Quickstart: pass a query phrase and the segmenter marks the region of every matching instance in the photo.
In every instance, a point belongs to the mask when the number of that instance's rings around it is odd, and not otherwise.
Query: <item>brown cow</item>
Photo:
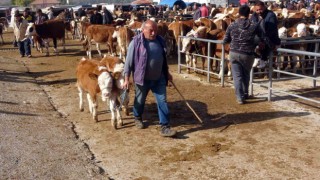
[[[6,17],[0,17],[0,23],[2,23],[3,27],[4,30],[7,31],[9,27],[9,23]]]
[[[134,35],[134,32],[130,29],[127,27],[119,27],[121,28],[116,28],[116,29],[113,34],[112,37],[117,39],[117,41],[120,51],[120,58],[124,60],[124,62],[127,54],[127,48],[132,39]]]
[[[110,26],[100,25],[91,25],[87,27],[86,32],[86,37],[83,43],[84,49],[86,50],[87,54],[90,59],[92,58],[91,51],[91,44],[93,40],[96,44],[97,50],[100,56],[102,57],[102,55],[100,49],[100,44],[106,44],[108,48],[112,55],[114,55],[115,50],[114,49],[112,36],[115,30],[115,28]]]
[[[38,36],[42,39],[44,40],[46,49],[47,49],[46,55],[49,56],[49,39],[53,39],[54,47],[54,51],[57,55],[58,54],[57,47],[57,39],[62,39],[63,47],[63,51],[65,51],[65,26],[63,21],[59,20],[50,20],[48,21],[47,21],[42,24],[38,24],[36,25],[32,23],[30,23],[28,27],[26,32],[26,36],[30,36],[29,37],[37,35]]]

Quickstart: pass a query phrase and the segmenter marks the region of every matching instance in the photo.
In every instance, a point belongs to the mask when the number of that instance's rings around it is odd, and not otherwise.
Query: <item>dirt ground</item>
[[[52,47],[50,58],[32,49],[33,58],[20,58],[17,50],[13,50],[10,42],[0,47],[0,56],[17,59],[26,64],[32,77],[36,78],[38,84],[44,89],[55,108],[66,119],[74,125],[73,129],[79,141],[88,145],[88,149],[93,153],[94,157],[93,161],[112,179],[137,179],[141,180],[156,179],[317,179],[320,175],[320,138],[320,114],[319,105],[282,95],[275,96],[272,102],[266,101],[267,89],[255,87],[254,92],[255,98],[250,100],[244,105],[238,105],[235,100],[234,90],[231,83],[227,83],[226,87],[221,87],[216,79],[212,79],[212,83],[207,83],[204,76],[197,74],[177,74],[177,59],[170,59],[170,70],[173,75],[175,83],[184,96],[202,119],[204,123],[200,124],[185,104],[173,86],[168,86],[168,102],[171,114],[172,128],[178,131],[177,138],[164,138],[160,136],[159,131],[157,111],[152,93],[148,97],[144,117],[149,126],[145,129],[139,130],[134,126],[132,112],[127,118],[123,113],[124,127],[116,130],[111,127],[109,110],[107,112],[107,105],[100,100],[98,123],[94,122],[89,113],[86,104],[84,113],[79,111],[79,100],[76,86],[75,69],[78,62],[85,54],[78,40],[67,40],[66,54],[61,51],[59,56],[54,56]],[[312,83],[303,80],[281,82],[274,85],[282,88],[286,87],[295,88],[310,88]],[[317,89],[311,89],[295,92],[320,99],[319,85]],[[12,33],[4,33],[6,42],[11,41]],[[133,89],[130,93],[130,108],[132,105],[134,92]],[[97,51],[93,51],[93,55],[97,55]]]

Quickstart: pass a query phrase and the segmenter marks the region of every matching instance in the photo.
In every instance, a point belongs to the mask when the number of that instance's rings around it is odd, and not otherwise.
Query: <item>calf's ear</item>
[[[98,76],[97,75],[93,73],[89,73],[89,75],[90,79],[95,80],[99,79],[98,78]]]

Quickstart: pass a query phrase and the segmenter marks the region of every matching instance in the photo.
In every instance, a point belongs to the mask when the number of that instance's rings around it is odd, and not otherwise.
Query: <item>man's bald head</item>
[[[142,26],[142,31],[144,35],[145,38],[149,40],[154,40],[156,38],[157,34],[157,25],[154,21],[148,20],[144,22]]]

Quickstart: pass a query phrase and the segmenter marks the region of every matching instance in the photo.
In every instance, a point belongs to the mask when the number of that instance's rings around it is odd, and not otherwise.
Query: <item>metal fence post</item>
[[[221,61],[220,66],[221,64],[220,69],[221,67],[220,71],[222,72],[221,80],[221,84],[223,88],[224,86],[224,70],[225,56],[225,50],[224,45],[225,44],[221,43],[222,49]]]
[[[181,59],[180,46],[181,36],[179,36],[178,41],[178,47],[177,45],[178,49],[177,51],[178,53],[178,73],[181,73]]]
[[[208,50],[207,57],[208,55],[207,60],[208,64],[207,67],[208,71],[207,69],[207,82],[210,82],[210,72],[211,58],[210,60],[211,54],[211,48],[210,50],[211,46],[211,44],[212,43],[208,42]]]
[[[313,73],[313,77],[316,77],[317,75],[318,61],[318,57],[315,57],[314,62]],[[319,49],[319,43],[316,43],[315,46],[315,53],[318,53]],[[314,78],[313,83],[313,87],[316,88],[316,82],[317,82]]]
[[[273,67],[273,62],[272,57],[273,59],[273,55],[274,54],[270,53],[269,60],[269,78],[268,93],[268,101],[271,101],[272,91],[272,83]],[[278,55],[279,57],[279,54]]]
[[[254,69],[252,66],[250,73],[249,88],[249,95],[252,96],[253,96],[253,79],[254,73],[253,74],[254,70]]]

